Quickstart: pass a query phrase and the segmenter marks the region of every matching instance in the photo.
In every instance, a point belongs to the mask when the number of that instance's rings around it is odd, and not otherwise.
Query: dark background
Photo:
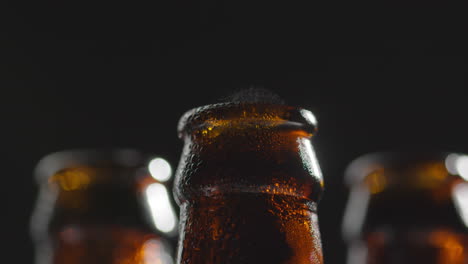
[[[182,145],[176,135],[176,124],[182,113],[193,107],[214,102],[239,88],[254,84],[273,90],[291,104],[303,106],[313,111],[319,120],[319,131],[314,142],[326,181],[326,192],[319,209],[326,263],[344,263],[344,244],[340,237],[341,219],[347,193],[342,183],[342,174],[347,164],[359,155],[374,151],[415,148],[468,151],[468,99],[463,93],[467,71],[466,28],[461,8],[447,3],[430,3],[391,2],[380,6],[358,3],[287,1],[282,2],[193,0],[111,3],[51,0],[22,5],[15,1],[2,1],[0,5],[0,55],[2,182],[2,232],[2,257],[13,263],[32,263],[32,246],[28,232],[28,222],[37,190],[32,178],[33,166],[42,156],[58,150],[89,147],[129,147],[160,154],[176,166]]]

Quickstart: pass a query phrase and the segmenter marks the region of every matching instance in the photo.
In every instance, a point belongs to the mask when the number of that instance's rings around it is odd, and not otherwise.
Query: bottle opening
[[[242,130],[245,129],[271,129],[276,128],[291,131],[298,131],[304,133],[304,136],[311,136],[317,131],[317,122],[315,117],[309,110],[283,105],[267,103],[249,102],[229,102],[204,106],[192,109],[185,113],[179,121],[178,132],[181,138],[188,135],[201,134],[208,134],[212,131],[218,129]]]

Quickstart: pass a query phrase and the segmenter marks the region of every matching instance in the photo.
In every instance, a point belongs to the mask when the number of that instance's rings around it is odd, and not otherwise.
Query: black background
[[[182,145],[176,135],[176,124],[181,114],[190,108],[214,102],[239,88],[255,84],[273,90],[284,98],[286,102],[313,110],[319,120],[319,131],[314,142],[326,181],[326,192],[319,208],[320,221],[326,263],[344,263],[344,244],[340,237],[341,219],[347,193],[342,181],[342,174],[347,164],[359,155],[374,151],[415,148],[468,152],[468,99],[464,94],[467,65],[465,34],[466,26],[461,8],[447,3],[430,3],[392,2],[379,6],[351,1],[344,3],[335,2],[287,1],[282,2],[193,0],[112,3],[48,0],[23,5],[16,1],[2,1],[0,5],[0,56],[2,180],[2,232],[2,257],[13,263],[32,263],[32,246],[28,232],[28,222],[37,192],[31,173],[35,164],[45,154],[63,149],[93,147],[131,147],[161,155],[176,166]]]

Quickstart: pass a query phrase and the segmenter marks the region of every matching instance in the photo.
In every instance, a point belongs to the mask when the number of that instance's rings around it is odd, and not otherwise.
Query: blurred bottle
[[[51,154],[42,159],[36,167],[36,174],[40,189],[36,207],[32,215],[31,228],[36,245],[36,264],[173,264],[170,239],[176,234],[176,217],[169,201],[168,193],[165,186],[155,179],[171,173],[167,162],[158,168],[153,162],[148,164],[148,159],[141,154],[132,150],[98,151],[70,151]],[[153,170],[151,175],[148,170]]]
[[[349,245],[348,264],[393,264],[420,263],[431,264],[468,264],[468,156],[459,154],[397,153],[377,153],[363,156],[352,162],[346,171],[346,178],[351,190],[347,207],[345,212],[343,229],[345,238]]]
[[[177,256],[177,263],[192,264],[266,263],[275,264],[322,263],[322,254],[316,207],[323,190],[323,182],[321,172],[310,139],[316,129],[316,122],[312,113],[306,110],[283,105],[257,102],[232,102],[204,106],[189,111],[181,118],[178,131],[185,144],[176,176],[174,188],[176,199],[181,207],[181,220],[179,246]]]

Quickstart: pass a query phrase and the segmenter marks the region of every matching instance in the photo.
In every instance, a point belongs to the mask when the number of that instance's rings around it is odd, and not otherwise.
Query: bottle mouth
[[[38,163],[35,169],[35,177],[38,183],[47,182],[49,178],[58,172],[65,169],[80,168],[112,168],[133,169],[137,169],[146,165],[150,159],[150,156],[132,149],[77,149],[73,150],[69,150],[56,152],[43,157]]]
[[[464,154],[438,151],[419,152],[415,151],[408,151],[406,152],[377,152],[364,155],[351,162],[345,172],[345,180],[349,186],[353,186],[361,184],[371,178],[375,178],[380,175],[383,180],[389,183],[393,182],[400,186],[409,186],[409,179],[418,177],[426,183],[420,186],[427,186],[431,179],[435,182],[444,182],[449,178],[458,177],[468,181],[468,155]],[[412,184],[413,188],[419,186]]]
[[[274,127],[292,130],[300,130],[311,136],[317,132],[317,122],[313,113],[308,110],[301,108],[277,104],[262,103],[254,102],[228,102],[203,106],[192,109],[186,112],[181,118],[178,125],[178,134],[180,138],[194,134],[201,131],[210,130],[217,128],[228,128],[232,129],[241,128],[270,128]]]

